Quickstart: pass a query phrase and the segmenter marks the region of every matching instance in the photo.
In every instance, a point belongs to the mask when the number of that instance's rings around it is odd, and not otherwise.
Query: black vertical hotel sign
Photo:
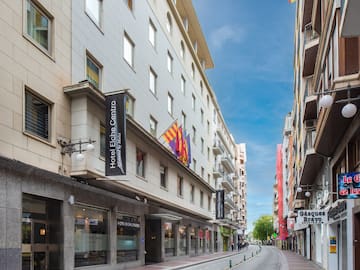
[[[217,190],[216,193],[216,219],[224,219],[224,190]]]
[[[107,95],[105,99],[106,106],[105,129],[106,127],[105,138],[105,176],[125,175],[126,173],[126,116],[125,107],[126,93],[119,93],[117,94]]]

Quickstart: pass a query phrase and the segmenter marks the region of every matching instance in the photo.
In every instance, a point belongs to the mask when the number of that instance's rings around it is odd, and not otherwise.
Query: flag
[[[179,159],[183,164],[187,166],[188,164],[188,147],[186,137],[184,133],[182,135],[182,140],[181,145],[182,143],[181,153],[180,151]]]
[[[177,129],[176,138],[176,142],[175,140],[176,146],[176,151],[178,156],[180,156],[183,150],[183,135],[182,128],[181,126]]]
[[[288,0],[289,3],[295,3],[296,0]]]
[[[162,136],[167,143],[170,143],[177,135],[178,128],[177,121],[175,121],[170,127]]]

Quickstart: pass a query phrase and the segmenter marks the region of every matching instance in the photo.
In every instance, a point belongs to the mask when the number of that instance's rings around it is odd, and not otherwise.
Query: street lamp
[[[341,112],[342,116],[346,118],[351,118],[356,114],[357,110],[357,108],[355,104],[351,103],[353,101],[360,100],[360,95],[356,97],[352,98],[351,99],[350,93],[351,85],[349,84],[346,88],[334,90],[327,90],[323,92],[319,93],[316,93],[316,95],[321,95],[321,97],[319,101],[319,106],[323,108],[330,108],[335,100],[331,94],[333,93],[347,91],[347,98],[335,101],[335,103],[348,103],[342,108]]]
[[[63,155],[68,154],[70,157],[73,153],[77,153],[76,157],[76,160],[80,161],[84,160],[85,156],[83,152],[87,151],[91,151],[95,149],[94,143],[97,141],[91,139],[83,141],[80,138],[80,140],[76,142],[72,142],[71,140],[67,141],[67,140],[63,138],[60,138],[57,140],[62,149],[61,150],[61,154]]]

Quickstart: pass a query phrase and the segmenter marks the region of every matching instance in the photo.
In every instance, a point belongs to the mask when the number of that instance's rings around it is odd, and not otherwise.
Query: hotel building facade
[[[246,172],[246,150],[244,145],[239,152],[222,115],[214,93],[204,72],[214,65],[191,1],[127,1],[113,1],[90,0],[83,1],[23,0],[17,2],[1,1],[0,90],[2,97],[0,104],[0,209],[1,213],[0,260],[5,269],[73,269],[78,267],[96,269],[121,269],[183,257],[228,250],[232,242],[236,244],[246,226]],[[115,93],[123,94],[126,113],[126,174],[119,176],[105,176],[106,137],[105,98]],[[176,122],[190,136],[191,152],[190,165],[186,166],[177,159],[161,135]],[[224,190],[224,202],[218,206],[215,195],[217,190]],[[216,218],[216,206],[221,207],[223,214],[221,218]],[[236,166],[235,157],[242,165]]]

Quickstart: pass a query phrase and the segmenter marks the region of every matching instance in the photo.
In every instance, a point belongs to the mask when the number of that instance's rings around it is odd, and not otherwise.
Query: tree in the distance
[[[272,216],[270,215],[264,215],[254,222],[253,237],[256,239],[264,241],[264,240],[268,240],[268,236],[269,237],[273,234],[274,230],[273,227]]]

